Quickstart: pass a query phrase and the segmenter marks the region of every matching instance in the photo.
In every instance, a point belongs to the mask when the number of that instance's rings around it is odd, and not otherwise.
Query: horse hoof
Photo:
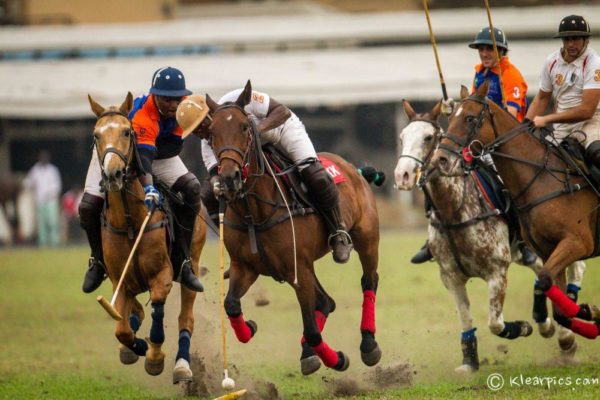
[[[475,372],[479,369],[469,364],[464,364],[454,369],[456,370],[453,370],[458,373],[466,374]]]
[[[545,322],[537,325],[541,336],[545,338],[550,338],[554,335],[555,331],[555,326],[550,318],[547,318]]]
[[[574,339],[573,342],[566,349],[560,341],[559,343],[561,350],[561,356],[564,358],[568,359],[572,359],[575,355],[576,352],[578,348],[578,344]]]
[[[300,360],[301,362],[301,370],[302,374],[306,376],[311,374],[317,371],[321,366],[321,362],[318,356],[314,355]]]
[[[337,354],[339,359],[337,365],[333,367],[334,370],[342,372],[348,369],[350,362],[349,358],[342,352],[338,350]]]
[[[148,374],[154,376],[160,375],[163,371],[164,369],[164,357],[157,360],[153,360],[146,358],[145,361],[145,369]]]
[[[257,331],[257,325],[255,321],[251,320],[247,320],[246,322],[245,320],[246,325],[248,326],[251,331],[251,338],[252,336],[253,338]]]
[[[380,360],[382,355],[382,352],[377,344],[375,348],[371,351],[367,353],[365,353],[361,352],[361,358],[364,364],[368,366],[373,366],[377,364]]]
[[[521,327],[521,329],[520,336],[525,337],[529,336],[532,334],[533,330],[533,328],[529,322],[525,321],[517,321],[520,323]]]
[[[127,347],[121,344],[119,354],[119,358],[122,364],[129,365],[133,364],[137,362],[139,358],[139,356],[132,351],[132,350]]]
[[[183,358],[179,358],[176,363],[173,372],[173,384],[177,384],[181,382],[188,382],[192,381],[193,374],[188,361]]]

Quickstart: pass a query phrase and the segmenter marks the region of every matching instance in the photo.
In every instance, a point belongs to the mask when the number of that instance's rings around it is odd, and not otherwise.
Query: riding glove
[[[451,114],[452,114],[454,108],[455,102],[453,98],[449,98],[445,100],[442,100],[441,109],[441,113],[447,116]]]
[[[152,184],[144,186],[145,199],[144,200],[147,207],[150,211],[156,206],[160,206],[161,201],[160,197],[160,193],[158,191]]]
[[[209,181],[215,197],[218,198],[223,195],[223,190],[221,181],[221,177],[219,175],[215,175],[211,177]]]

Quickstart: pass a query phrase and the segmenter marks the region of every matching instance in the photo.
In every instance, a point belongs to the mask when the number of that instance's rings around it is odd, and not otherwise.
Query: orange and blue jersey
[[[154,95],[144,95],[134,99],[133,110],[128,114],[137,137],[137,146],[142,157],[150,157],[150,162],[154,159],[163,159],[173,157],[179,154],[182,148],[183,143],[181,127],[177,123],[176,118],[161,119],[160,114],[154,100]]]
[[[517,109],[517,118],[520,122],[524,119],[527,109],[527,100],[526,95],[528,87],[524,79],[519,71],[515,66],[511,64],[508,57],[504,55],[500,62],[502,86],[503,84],[506,105]],[[489,70],[484,68],[482,64],[475,65],[475,74],[472,91],[474,92],[486,79],[490,81],[488,97],[501,107],[504,108],[502,100],[502,94],[500,89],[499,68],[496,66]]]

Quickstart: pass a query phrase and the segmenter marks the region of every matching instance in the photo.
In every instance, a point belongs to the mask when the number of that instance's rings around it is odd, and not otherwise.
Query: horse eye
[[[432,140],[433,136],[434,135],[428,135],[424,137],[424,141],[426,142],[430,142]]]
[[[99,140],[100,138],[100,134],[96,133],[93,134],[95,140]]]
[[[125,137],[129,137],[131,133],[132,132],[128,129],[124,131],[123,134]]]
[[[472,123],[474,121],[475,117],[471,115],[467,115],[465,118],[465,121],[468,123]]]

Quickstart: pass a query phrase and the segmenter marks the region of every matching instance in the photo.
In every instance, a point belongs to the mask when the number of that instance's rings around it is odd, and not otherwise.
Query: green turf
[[[360,266],[355,255],[347,265],[336,265],[328,257],[318,262],[318,274],[324,286],[336,301],[338,309],[329,318],[323,337],[335,349],[344,351],[351,359],[350,369],[344,373],[321,369],[310,377],[302,377],[299,371],[301,317],[293,289],[262,277],[243,300],[244,315],[258,323],[258,333],[249,344],[239,344],[230,330],[228,334],[230,368],[239,388],[262,381],[272,382],[284,399],[330,399],[341,381],[348,378],[356,381],[367,391],[354,397],[364,399],[425,398],[599,398],[600,383],[576,384],[576,378],[599,379],[597,342],[579,338],[578,365],[559,366],[557,339],[543,340],[536,331],[531,337],[508,341],[493,336],[487,328],[487,295],[485,282],[474,279],[469,285],[473,318],[478,329],[479,353],[482,364],[479,372],[466,377],[452,372],[461,360],[459,323],[453,300],[440,282],[436,263],[414,266],[407,261],[412,253],[423,243],[424,233],[385,233],[382,240],[380,266],[380,283],[377,302],[377,338],[384,354],[380,364],[383,368],[410,363],[411,386],[378,390],[368,379],[373,370],[360,362]],[[57,250],[16,249],[0,251],[0,398],[86,398],[92,399],[183,398],[182,389],[171,384],[171,371],[176,350],[178,291],[176,287],[167,303],[166,330],[167,334],[165,371],[159,378],[145,375],[142,363],[124,367],[118,360],[118,345],[113,333],[114,323],[95,302],[95,295],[111,296],[108,284],[92,295],[84,295],[80,289],[86,262],[87,249],[78,247]],[[192,342],[192,351],[197,351],[211,367],[214,380],[220,381],[220,333],[218,299],[217,246],[213,239],[208,244],[201,262],[211,270],[203,280],[207,291],[196,302],[196,329]],[[530,319],[533,274],[520,266],[511,266],[504,316],[506,320]],[[596,260],[588,264],[581,300],[600,304],[600,269]],[[505,386],[495,393],[486,386],[486,378],[493,373],[501,373],[505,379]],[[268,307],[255,307],[253,299],[263,292],[272,301]],[[510,379],[522,376],[538,383],[511,387]],[[557,384],[541,385],[538,378],[555,378]],[[141,337],[147,334],[149,323],[145,320]],[[149,296],[141,295],[139,300],[144,304]]]

